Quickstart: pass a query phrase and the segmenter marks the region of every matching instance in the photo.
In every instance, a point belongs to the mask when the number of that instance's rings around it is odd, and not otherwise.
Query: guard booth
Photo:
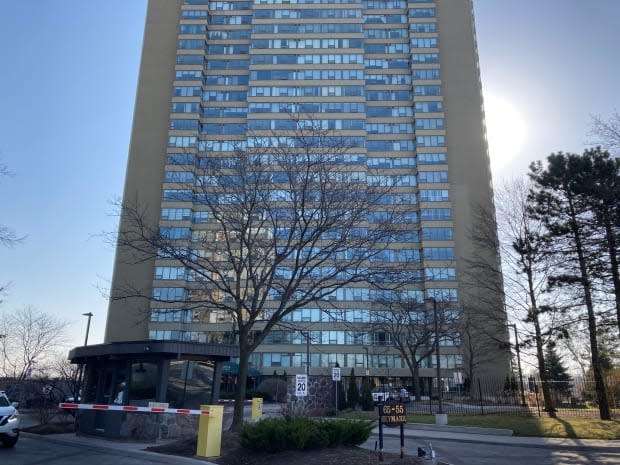
[[[70,362],[81,365],[82,385],[80,404],[119,405],[145,407],[154,404],[167,404],[170,408],[198,409],[203,405],[216,403],[219,398],[220,382],[223,364],[238,355],[238,347],[234,345],[166,341],[146,341],[123,342],[77,347],[69,352]],[[115,438],[129,438],[138,435],[143,439],[160,437],[160,432],[144,418],[145,414],[117,411],[80,410],[78,414],[77,429],[79,433]],[[139,421],[127,421],[136,415],[141,416]],[[140,428],[135,423],[144,423]]]

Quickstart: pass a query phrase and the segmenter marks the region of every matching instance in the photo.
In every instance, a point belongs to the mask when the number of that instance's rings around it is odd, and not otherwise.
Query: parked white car
[[[372,390],[372,397],[375,404],[381,403],[387,401],[390,397],[391,390],[390,390],[389,386],[379,386],[381,387],[377,387]]]
[[[0,391],[0,440],[4,447],[8,448],[12,447],[16,444],[19,437],[20,427],[20,420],[17,402],[11,403],[4,391]]]

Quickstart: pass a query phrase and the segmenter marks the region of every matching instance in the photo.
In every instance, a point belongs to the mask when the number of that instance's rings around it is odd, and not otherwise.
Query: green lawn
[[[585,418],[558,418],[514,416],[485,415],[475,416],[448,415],[448,424],[455,426],[471,426],[487,428],[501,428],[513,430],[515,436],[534,436],[547,437],[620,440],[620,420],[605,421],[597,419]],[[428,415],[409,415],[408,420],[412,423],[429,423],[433,424],[435,420],[434,416]]]
[[[620,420],[603,421],[595,418],[563,417],[554,419],[549,417],[496,415],[464,415],[448,414],[448,424],[454,426],[469,426],[487,428],[499,428],[512,430],[515,436],[529,436],[588,439],[620,440]],[[435,424],[435,419],[434,415],[409,414],[408,423],[420,423]],[[342,417],[359,418],[377,420],[377,412],[355,412],[342,413]]]

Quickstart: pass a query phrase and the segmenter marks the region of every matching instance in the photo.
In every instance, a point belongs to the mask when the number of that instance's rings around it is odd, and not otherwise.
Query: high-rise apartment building
[[[489,224],[494,225],[490,168],[487,150],[471,0],[257,0],[251,1],[149,0],[124,199],[139,204],[153,213],[151,229],[161,228],[188,241],[208,223],[208,213],[197,209],[191,191],[201,159],[213,155],[222,158],[259,131],[287,132],[293,114],[310,115],[322,127],[358,141],[353,155],[356,170],[383,174],[396,182],[412,212],[405,240],[378,259],[419,269],[419,279],[410,286],[422,302],[429,299],[464,318],[477,314],[487,327],[461,333],[458,324],[448,337],[441,337],[441,375],[452,378],[454,373],[470,373],[474,364],[481,373],[505,377],[509,358],[505,344],[484,344],[483,354],[466,351],[492,334],[498,341],[506,340],[500,280],[489,273],[489,285],[466,279],[471,261],[499,262],[495,244],[482,245],[471,239],[480,217],[476,213],[479,206],[487,206]],[[342,308],[341,321],[326,319],[319,304],[295,311],[287,317],[286,326],[273,330],[249,360],[254,367],[266,374],[302,372],[309,352],[311,373],[327,372],[337,361],[345,375],[352,369],[384,377],[409,377],[411,372],[385,332],[372,327],[373,309],[368,288],[358,287],[335,293],[329,305]],[[162,302],[182,299],[191,282],[190,275],[163,256],[138,263],[125,259],[130,252],[118,247],[111,294],[123,288],[140,289],[155,300],[126,299],[110,301],[105,342],[154,339],[205,342],[229,341],[226,315],[217,313],[207,318],[197,318],[197,310]],[[436,357],[426,357],[422,362],[421,376],[434,377]]]

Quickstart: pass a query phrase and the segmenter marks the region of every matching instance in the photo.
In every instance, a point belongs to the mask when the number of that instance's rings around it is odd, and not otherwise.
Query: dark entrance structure
[[[71,362],[82,366],[81,403],[147,406],[152,403],[166,403],[172,408],[182,408],[197,409],[201,405],[217,403],[223,364],[238,355],[238,347],[233,345],[164,341],[131,341],[79,347],[70,350],[69,357]],[[128,414],[124,412],[105,412],[80,410],[78,426],[81,433],[102,435],[108,437],[126,437],[132,435],[120,430]]]

